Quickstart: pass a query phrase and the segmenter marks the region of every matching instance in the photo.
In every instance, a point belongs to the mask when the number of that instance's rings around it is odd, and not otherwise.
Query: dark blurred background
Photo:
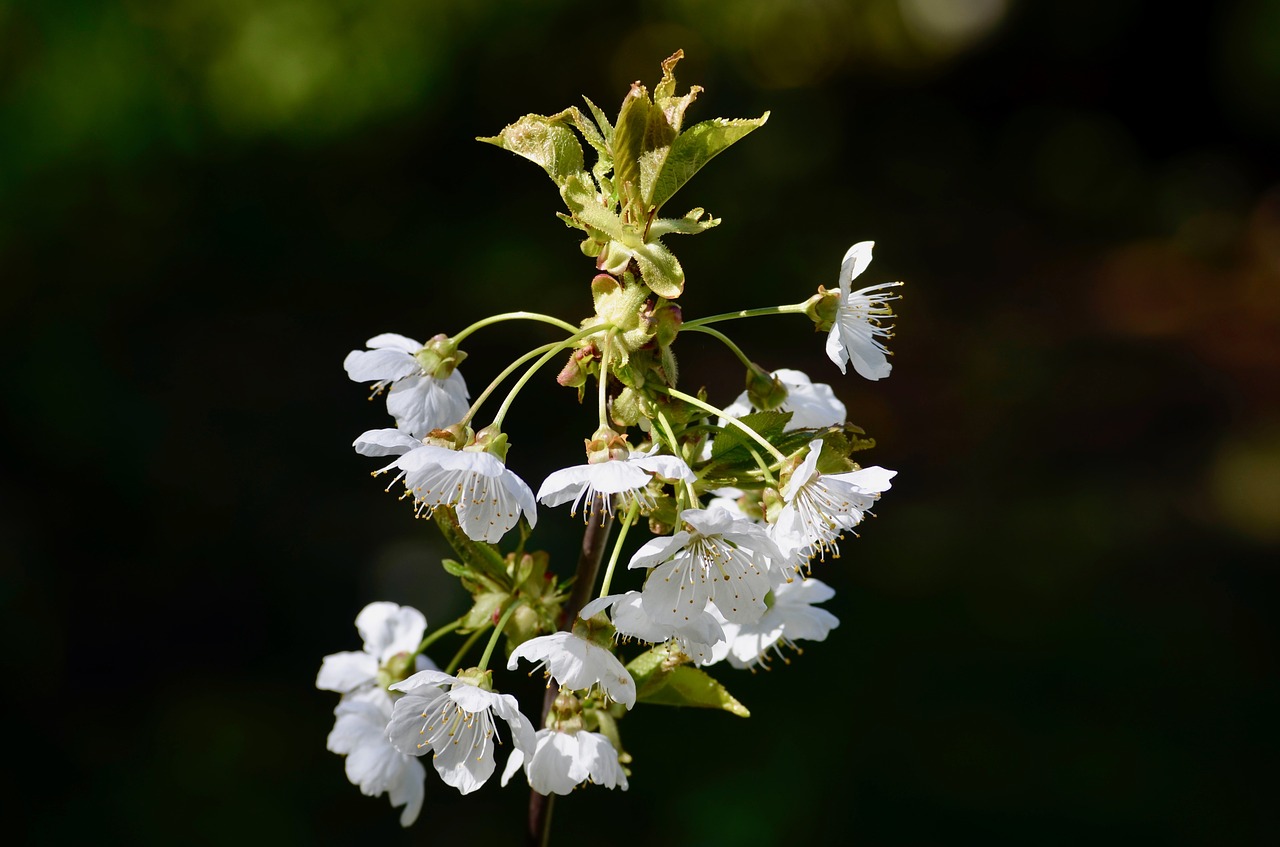
[[[583,790],[557,805],[554,842],[629,845],[918,844],[1271,843],[1275,835],[1276,598],[1280,520],[1280,1],[1240,0],[1183,8],[1133,0],[832,0],[645,3],[352,0],[65,0],[0,5],[0,326],[5,340],[2,595],[13,752],[5,769],[6,830],[31,843],[517,844],[527,793],[491,784],[464,800],[430,774],[421,821],[403,834],[385,798],[362,798],[324,745],[337,696],[312,688],[322,655],[359,647],[353,617],[371,599],[413,604],[439,624],[462,611],[464,595],[439,569],[439,536],[373,481],[350,440],[390,420],[341,369],[342,357],[376,332],[451,333],[496,310],[534,308],[575,321],[589,314],[591,265],[553,213],[562,209],[553,185],[534,165],[476,141],[528,112],[550,114],[589,96],[613,114],[631,80],[657,81],[659,60],[683,47],[680,82],[706,86],[690,120],[772,114],[769,124],[715,161],[671,205],[708,207],[724,225],[695,239],[668,239],[688,273],[685,315],[803,300],[821,283],[833,287],[847,245],[875,238],[878,253],[862,284],[905,278],[891,380],[841,378],[804,319],[780,318],[725,326],[755,359],[830,382],[879,445],[869,460],[901,471],[863,534],[815,574],[835,586],[839,630],[768,673],[720,673],[754,717],[641,708],[622,725],[635,764],[629,793]],[[576,462],[594,419],[547,369],[510,414],[511,465],[535,487],[548,470]],[[551,337],[540,325],[511,324],[473,336],[465,372],[474,393],[509,359]],[[702,336],[681,339],[683,382],[727,403],[741,387],[733,359]],[[579,524],[546,509],[538,537],[568,571]],[[536,683],[510,676],[531,704]]]

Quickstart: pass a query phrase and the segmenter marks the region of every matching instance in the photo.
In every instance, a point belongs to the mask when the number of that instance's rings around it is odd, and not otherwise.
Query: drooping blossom
[[[364,351],[352,350],[344,360],[344,367],[352,381],[372,383],[375,395],[388,387],[387,410],[396,420],[397,428],[416,437],[421,437],[435,429],[447,427],[460,421],[469,408],[469,393],[462,375],[456,368],[446,367],[447,375],[439,376],[426,373],[418,356],[425,348],[422,343],[396,333],[383,333],[368,340]]]
[[[770,648],[781,657],[780,645],[795,648],[794,642],[798,640],[822,641],[840,623],[833,614],[815,605],[833,597],[836,592],[823,582],[813,578],[788,582],[778,580],[773,590],[774,602],[759,620],[753,623],[740,624],[728,622],[723,627],[728,643],[727,658],[732,665],[739,668],[748,668],[767,663]]]
[[[645,612],[658,623],[681,624],[704,610],[708,600],[713,601],[726,619],[734,621],[755,621],[765,610],[765,596],[769,589],[768,560],[781,558],[782,554],[763,528],[745,519],[739,519],[722,510],[687,509],[680,514],[680,521],[689,527],[669,536],[652,539],[639,549],[629,563],[629,568],[652,568],[641,594]]]
[[[397,430],[383,429],[365,432],[353,444],[358,453],[369,456],[397,455],[397,459],[376,473],[398,469],[395,480],[403,479],[406,490],[413,498],[419,515],[428,516],[441,505],[456,507],[459,522],[466,535],[473,540],[495,543],[524,516],[532,527],[536,522],[536,503],[527,484],[507,468],[502,460],[491,453],[475,450],[454,450],[423,443]]]
[[[613,495],[619,495],[626,507],[634,502],[643,507],[652,507],[653,501],[646,488],[655,476],[672,480],[691,481],[697,477],[682,459],[671,455],[653,455],[637,452],[626,458],[573,466],[555,471],[546,478],[540,487],[536,499],[548,506],[554,507],[572,501],[571,516],[583,503],[588,514],[599,501],[606,513],[613,515]]]
[[[425,617],[417,609],[389,602],[381,601],[368,604],[356,617],[355,625],[364,642],[363,650],[341,652],[325,656],[315,684],[319,689],[346,693],[375,683],[379,669],[399,653],[414,654],[422,640],[427,624]]]
[[[693,613],[676,623],[657,621],[645,611],[641,591],[631,591],[621,594],[607,595],[587,603],[580,612],[580,617],[585,620],[607,609],[611,611],[611,622],[619,637],[657,644],[671,642],[678,650],[688,656],[696,663],[710,663],[715,655],[722,657],[726,644],[722,625],[723,617],[713,612],[714,604],[708,603],[702,611]]]
[[[573,690],[591,689],[597,686],[609,697],[630,709],[635,705],[636,689],[632,676],[612,652],[571,632],[562,631],[524,641],[511,652],[507,667],[515,671],[521,658],[546,667],[549,675],[559,684]]]
[[[528,758],[520,749],[512,750],[500,782],[504,787],[523,765],[530,785],[536,791],[543,794],[568,794],[585,780],[612,789],[618,786],[627,791],[628,783],[617,753],[607,737],[599,733],[582,730],[570,732],[547,728],[537,731],[534,751]]]
[[[404,754],[394,748],[387,736],[387,726],[392,717],[394,700],[386,689],[370,686],[344,695],[335,710],[335,724],[327,739],[327,750],[345,756],[345,771],[348,779],[367,796],[387,794],[392,806],[404,806],[399,821],[406,828],[417,819],[423,803],[425,770],[416,757]]]
[[[515,749],[532,752],[534,744],[534,729],[528,718],[521,713],[515,697],[483,688],[470,678],[463,678],[427,669],[389,687],[404,694],[395,703],[386,732],[393,746],[402,753],[419,757],[431,751],[433,765],[444,782],[466,795],[480,788],[495,770],[494,748],[497,731],[495,715],[507,723]]]
[[[835,395],[831,387],[822,383],[813,383],[806,374],[798,370],[784,368],[773,371],[771,376],[779,380],[787,390],[787,397],[777,409],[781,412],[791,412],[792,416],[784,431],[842,425],[846,419],[846,407]],[[744,391],[729,405],[724,408],[725,412],[736,419],[753,412],[748,393]],[[722,419],[721,426],[727,425]]]
[[[769,528],[769,535],[783,552],[782,567],[795,570],[815,555],[825,556],[829,552],[839,554],[837,542],[842,534],[858,525],[882,493],[891,487],[890,479],[897,473],[877,466],[845,473],[823,474],[817,470],[817,464],[823,444],[822,439],[814,439],[809,446],[809,451],[781,491],[784,502],[776,520]]]

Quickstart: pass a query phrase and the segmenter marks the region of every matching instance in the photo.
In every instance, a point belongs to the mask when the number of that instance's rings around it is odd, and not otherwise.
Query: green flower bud
[[[754,408],[762,410],[769,410],[777,408],[786,400],[788,393],[786,388],[781,381],[753,363],[747,372],[746,379],[746,390],[750,401]]]

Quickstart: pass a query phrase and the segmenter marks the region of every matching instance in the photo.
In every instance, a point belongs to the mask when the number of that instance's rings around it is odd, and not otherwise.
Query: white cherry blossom
[[[734,667],[745,668],[767,663],[767,654],[771,647],[781,657],[780,645],[794,647],[796,640],[822,641],[839,622],[833,614],[814,605],[832,598],[836,592],[818,579],[803,579],[790,582],[780,581],[774,588],[774,603],[757,622],[744,624],[726,623],[723,628],[729,645],[727,658]]]
[[[867,241],[854,244],[847,252],[842,262],[840,278],[840,299],[837,316],[829,332],[826,344],[826,353],[844,374],[850,361],[859,375],[871,380],[878,380],[889,376],[892,366],[887,359],[889,352],[880,339],[892,337],[892,326],[883,326],[880,320],[894,317],[888,302],[899,298],[891,290],[903,283],[890,282],[851,291],[851,282],[870,264],[874,242]]]
[[[397,751],[387,737],[387,726],[393,715],[393,698],[385,689],[371,686],[344,695],[335,710],[335,724],[327,739],[327,750],[346,756],[345,767],[347,778],[367,796],[387,794],[392,806],[404,806],[399,821],[406,828],[418,818],[423,803],[425,770],[417,758]]]
[[[816,466],[824,442],[816,438],[809,444],[809,453],[793,473],[781,492],[784,502],[776,520],[769,528],[769,534],[785,555],[778,560],[785,571],[795,570],[814,555],[839,554],[837,540],[842,534],[858,525],[882,493],[890,489],[890,481],[896,472],[878,466],[840,474],[821,474]]]
[[[714,656],[722,656],[726,645],[722,616],[714,612],[714,604],[708,603],[702,611],[693,613],[676,623],[657,621],[646,612],[641,592],[631,591],[622,594],[608,595],[586,603],[579,615],[585,620],[611,607],[611,621],[619,636],[652,643],[672,642],[677,648],[697,663],[711,663]]]
[[[842,425],[845,421],[847,410],[843,403],[837,398],[829,384],[815,383],[802,371],[784,368],[773,371],[771,375],[782,383],[787,390],[787,397],[777,410],[794,413],[784,429],[788,431],[804,428],[817,428]],[[743,391],[724,411],[736,419],[753,412],[748,393]],[[721,418],[721,426],[727,426],[726,422]]]
[[[765,611],[765,596],[769,590],[768,563],[770,559],[782,559],[782,554],[763,528],[745,519],[738,519],[723,510],[687,509],[680,514],[680,521],[689,527],[670,536],[653,539],[640,548],[629,563],[629,568],[652,568],[642,592],[644,611],[657,622],[678,625],[705,609],[708,600],[713,601],[727,620],[754,621]]]
[[[387,398],[387,410],[396,420],[397,428],[417,437],[422,437],[432,430],[449,426],[460,421],[469,408],[469,393],[460,371],[455,369],[442,379],[425,372],[417,356],[424,348],[423,343],[395,333],[383,333],[367,340],[365,351],[351,351],[344,360],[344,367],[352,381],[372,383],[375,395],[390,386]]]
[[[379,670],[388,660],[400,653],[415,653],[423,638],[427,623],[422,613],[411,607],[383,601],[368,604],[356,617],[355,625],[364,642],[363,650],[336,653],[324,657],[315,685],[320,689],[345,693],[374,684]]]
[[[494,747],[497,730],[495,715],[507,722],[515,749],[532,752],[535,734],[529,719],[521,714],[515,697],[487,690],[469,680],[427,669],[389,687],[405,694],[395,702],[386,732],[393,746],[402,753],[416,757],[432,752],[432,763],[444,782],[466,795],[480,788],[495,770]]]
[[[473,540],[495,543],[525,515],[531,527],[536,524],[536,504],[529,486],[493,454],[474,450],[453,450],[423,443],[397,430],[382,429],[365,432],[353,444],[358,453],[369,456],[398,455],[397,459],[376,473],[399,469],[395,480],[403,479],[406,490],[413,497],[419,515],[428,516],[441,505],[456,507],[459,522],[466,535]]]
[[[557,683],[572,690],[592,689],[597,686],[609,697],[630,709],[635,705],[636,689],[632,676],[612,652],[571,632],[562,631],[524,641],[511,652],[507,667],[515,671],[521,658],[539,665],[545,664],[549,674]]]
[[[572,501],[571,516],[585,502],[585,509],[589,514],[596,502],[601,502],[606,513],[613,515],[613,495],[620,495],[626,505],[636,501],[643,507],[652,507],[653,501],[646,488],[655,476],[666,479],[689,481],[696,479],[696,475],[682,459],[671,455],[654,455],[636,452],[628,458],[573,466],[555,471],[544,480],[535,498],[548,506],[554,507]]]
[[[611,789],[617,787],[627,790],[628,783],[617,752],[604,734],[583,730],[567,732],[556,729],[541,729],[536,734],[535,749],[529,758],[517,748],[510,756],[501,779],[501,785],[505,786],[523,764],[530,786],[541,794],[568,794],[585,780]]]

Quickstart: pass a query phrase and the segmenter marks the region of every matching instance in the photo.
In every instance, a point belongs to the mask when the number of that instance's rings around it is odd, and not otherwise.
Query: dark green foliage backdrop
[[[385,418],[339,367],[344,354],[376,332],[452,332],[497,309],[538,308],[575,321],[588,313],[591,267],[558,220],[554,187],[534,166],[475,141],[527,112],[552,113],[586,96],[613,109],[632,79],[655,82],[659,60],[683,46],[682,81],[706,86],[692,117],[773,115],[768,125],[719,159],[677,199],[725,218],[718,231],[672,244],[688,273],[686,315],[799,300],[835,278],[842,251],[857,239],[878,241],[867,283],[906,278],[891,380],[875,384],[837,374],[805,320],[782,318],[730,327],[744,348],[767,367],[800,367],[832,385],[880,445],[871,459],[901,472],[874,522],[816,574],[837,588],[838,631],[771,673],[725,677],[753,718],[645,709],[623,724],[635,764],[631,792],[581,791],[557,806],[556,837],[623,845],[820,844],[848,834],[861,844],[1152,842],[1261,843],[1274,828],[1277,543],[1280,539],[1280,2],[1241,0],[1178,13],[1157,2],[660,2],[610,11],[590,3],[129,0],[0,6],[0,325],[6,344],[1,594],[15,753],[6,769],[7,829],[30,843],[470,843],[515,844],[526,794],[490,786],[464,801],[432,777],[419,825],[402,835],[387,801],[362,798],[324,747],[335,697],[311,687],[322,654],[357,647],[353,616],[374,598],[418,605],[437,624],[459,612],[462,598],[440,571],[437,535],[373,482],[348,443]],[[514,407],[511,465],[534,485],[551,469],[574,462],[594,416],[546,376]],[[741,388],[732,358],[701,337],[682,340],[683,382],[726,402]],[[508,359],[547,338],[536,325],[477,335],[465,370],[474,392]],[[577,525],[544,510],[546,544],[567,569]]]

